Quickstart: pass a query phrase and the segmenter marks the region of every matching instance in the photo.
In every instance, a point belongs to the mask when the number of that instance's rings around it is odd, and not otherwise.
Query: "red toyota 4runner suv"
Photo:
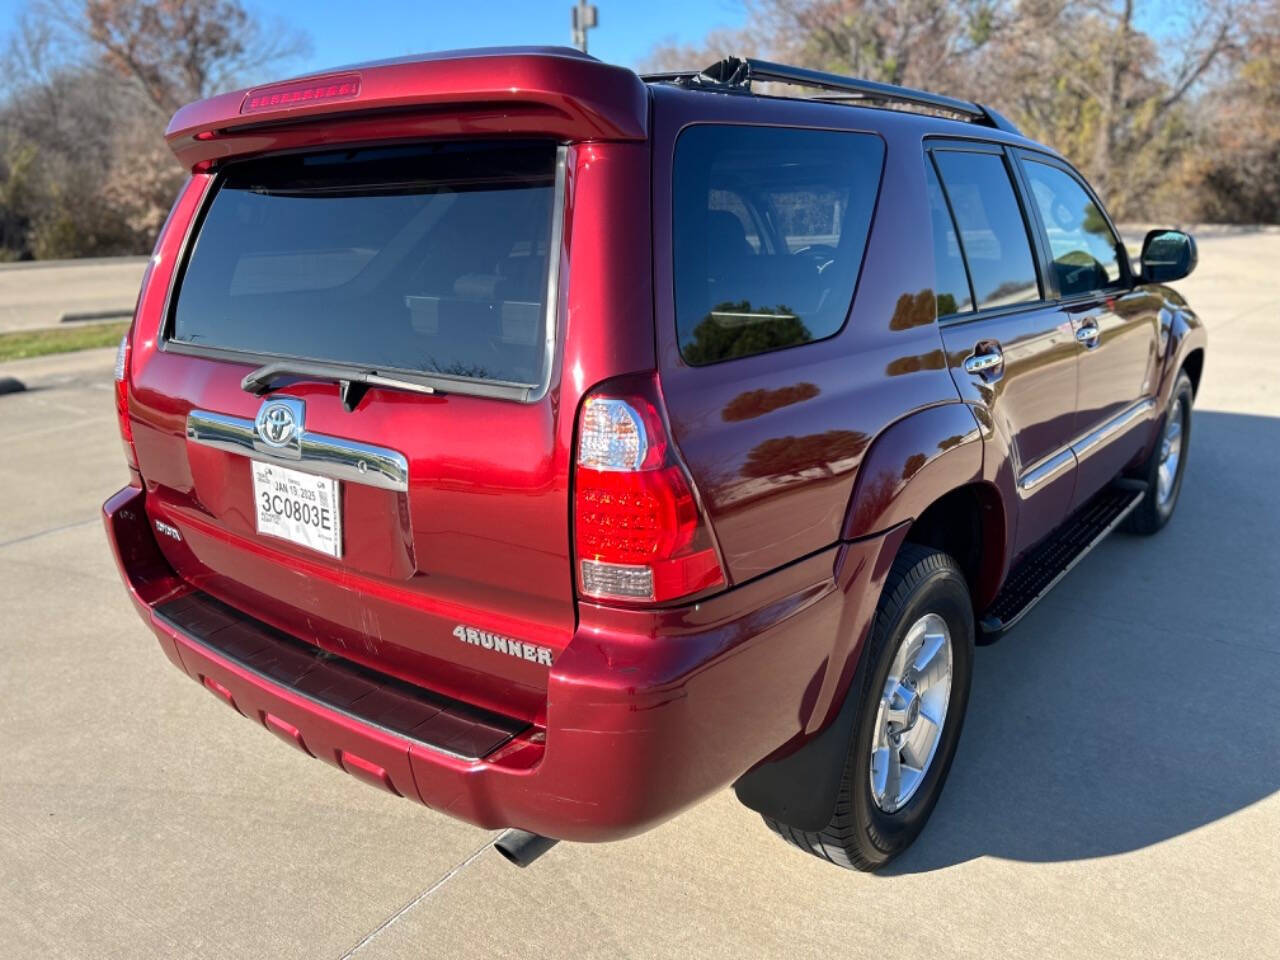
[[[116,369],[119,421],[133,481],[104,504],[106,528],[131,597],[173,664],[257,725],[364,781],[484,828],[509,828],[498,845],[524,864],[556,840],[604,841],[644,831],[728,784],[784,838],[840,865],[874,869],[908,846],[932,812],[956,749],[969,696],[975,643],[998,637],[1114,526],[1150,534],[1166,523],[1178,497],[1206,334],[1171,282],[1193,269],[1196,246],[1185,233],[1153,231],[1133,265],[1100,202],[1070,165],[979,104],[759,61],[729,59],[703,71],[642,77],[567,49],[457,51],[372,64],[211,98],[178,111],[166,137],[191,176],[159,238]]]

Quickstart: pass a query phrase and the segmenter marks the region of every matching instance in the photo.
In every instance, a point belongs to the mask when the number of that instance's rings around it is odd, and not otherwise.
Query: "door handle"
[[[1003,355],[998,345],[988,344],[979,349],[973,354],[964,359],[963,364],[965,371],[971,374],[981,374],[991,372],[1003,365]]]
[[[1084,323],[1076,330],[1075,335],[1076,340],[1087,347],[1095,346],[1100,336],[1100,331],[1095,321],[1089,320]]]

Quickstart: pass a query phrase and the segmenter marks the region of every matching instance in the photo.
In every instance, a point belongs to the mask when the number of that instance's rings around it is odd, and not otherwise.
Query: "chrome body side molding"
[[[1144,397],[1098,427],[1078,438],[1065,447],[1043,459],[1018,477],[1018,490],[1025,494],[1055,477],[1072,465],[1088,456],[1142,419],[1146,418],[1155,407],[1155,399]]]
[[[233,453],[247,455],[303,471],[336,479],[401,492],[408,491],[408,463],[405,455],[391,449],[348,439],[303,430],[286,446],[271,446],[263,440],[253,420],[202,410],[193,410],[188,413],[186,431],[189,441]]]
[[[1075,455],[1069,447],[1048,457],[1019,477],[1018,485],[1021,492],[1026,493],[1057,476],[1066,469],[1075,464]]]
[[[1097,428],[1074,442],[1071,446],[1077,457],[1082,459],[1090,453],[1129,428],[1133,423],[1149,414],[1155,407],[1155,400],[1151,398],[1144,398],[1126,409]]]

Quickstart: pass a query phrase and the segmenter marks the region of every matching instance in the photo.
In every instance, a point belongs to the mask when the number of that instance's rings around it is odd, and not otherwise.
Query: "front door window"
[[[1030,159],[1023,165],[1031,192],[1045,228],[1060,296],[1071,297],[1111,288],[1120,283],[1119,242],[1099,207],[1075,178],[1059,167]]]

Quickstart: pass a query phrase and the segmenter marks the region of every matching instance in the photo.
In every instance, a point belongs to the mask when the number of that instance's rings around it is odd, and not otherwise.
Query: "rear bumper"
[[[246,717],[264,726],[285,741],[368,782],[484,828],[516,827],[565,840],[615,840],[649,828],[733,781],[762,760],[807,738],[833,716],[857,659],[873,605],[856,600],[877,595],[895,545],[893,534],[840,545],[701,604],[658,611],[634,611],[582,604],[576,636],[550,669],[546,728],[527,727],[479,760],[458,756],[333,708],[201,640],[189,622],[186,629],[156,608],[176,609],[193,588],[171,570],[156,547],[139,488],[126,487],[103,505],[107,533],[130,596],[172,663]]]

